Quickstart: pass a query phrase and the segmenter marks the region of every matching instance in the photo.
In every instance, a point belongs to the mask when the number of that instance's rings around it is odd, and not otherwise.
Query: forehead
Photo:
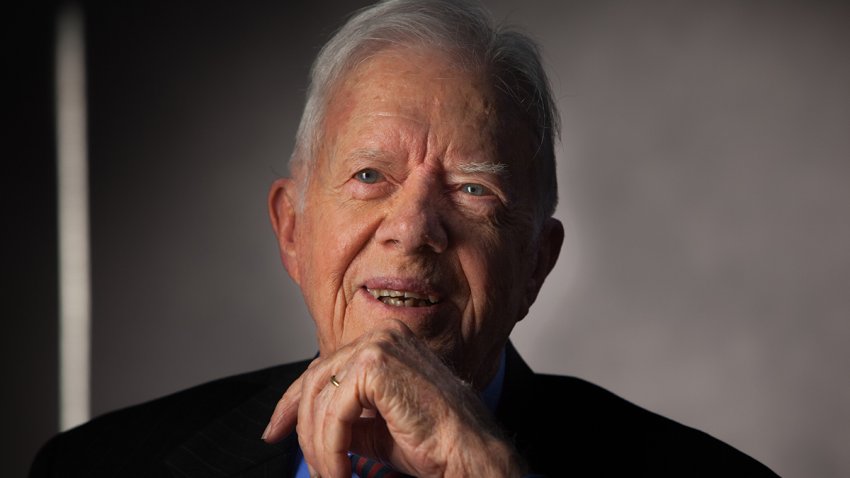
[[[471,115],[483,114],[488,115],[494,113],[490,100],[489,89],[485,85],[484,76],[475,71],[464,67],[444,53],[428,49],[411,47],[385,49],[361,61],[345,78],[339,90],[341,94],[356,95],[366,93],[369,101],[388,106],[405,103],[412,107],[425,108],[434,113],[450,111],[453,107],[462,106]]]
[[[424,139],[438,147],[449,147],[459,150],[495,150],[498,115],[488,86],[483,75],[463,68],[442,53],[424,49],[396,48],[381,51],[361,62],[343,78],[330,99],[325,120],[326,139],[344,143],[348,140],[364,141],[364,136],[373,136],[375,141],[406,141]],[[414,138],[425,134],[428,138]]]

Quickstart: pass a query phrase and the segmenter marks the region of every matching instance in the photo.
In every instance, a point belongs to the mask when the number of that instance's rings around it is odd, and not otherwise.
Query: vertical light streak
[[[90,331],[90,279],[89,246],[87,143],[85,79],[84,19],[81,9],[75,4],[69,4],[58,10],[56,21],[55,73],[58,191],[60,322],[60,426],[63,431],[89,419]]]

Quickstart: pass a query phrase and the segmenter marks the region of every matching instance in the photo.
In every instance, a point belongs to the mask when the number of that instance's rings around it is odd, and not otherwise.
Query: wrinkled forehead
[[[332,142],[346,133],[358,135],[357,129],[367,130],[384,119],[395,119],[402,123],[425,125],[434,137],[451,138],[455,147],[471,151],[483,151],[497,161],[512,162],[528,142],[528,130],[524,129],[491,82],[491,78],[479,67],[460,60],[458,56],[423,47],[397,47],[383,49],[361,60],[341,78],[329,98],[325,118],[325,142]]]

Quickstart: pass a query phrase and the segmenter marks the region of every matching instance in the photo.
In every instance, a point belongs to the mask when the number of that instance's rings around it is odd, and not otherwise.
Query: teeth
[[[375,298],[389,305],[403,307],[418,307],[432,305],[438,302],[437,296],[419,294],[414,292],[385,289],[371,289],[367,288],[367,291]]]

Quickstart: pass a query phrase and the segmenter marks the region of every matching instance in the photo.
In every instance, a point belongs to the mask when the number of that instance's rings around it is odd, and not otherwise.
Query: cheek
[[[468,313],[464,315],[461,332],[468,349],[465,353],[474,354],[476,362],[480,359],[479,354],[489,353],[489,346],[506,338],[520,317],[521,303],[516,292],[519,288],[515,280],[517,271],[512,269],[505,250],[501,249],[487,249],[470,252],[459,257],[470,291],[471,308],[467,309]],[[495,253],[502,250],[502,254]]]
[[[343,204],[320,204],[313,211],[323,211],[317,215],[308,210],[305,215],[309,218],[303,222],[298,239],[302,252],[299,256],[299,271],[303,280],[302,289],[309,289],[308,294],[314,296],[316,301],[323,301],[328,303],[310,303],[311,308],[318,307],[324,308],[333,306],[332,299],[339,296],[338,292],[345,286],[345,280],[353,261],[370,245],[377,222],[373,216],[364,211],[355,211]]]
[[[465,240],[458,246],[458,254],[462,269],[470,290],[476,316],[473,327],[483,327],[481,323],[498,316],[500,321],[508,323],[518,320],[516,316],[521,308],[524,288],[529,269],[528,259],[523,251],[527,248],[527,234],[520,234],[511,225],[500,222],[481,227],[469,228],[464,236]]]
[[[305,226],[299,239],[311,256],[308,263],[311,268],[320,263],[325,268],[343,268],[346,263],[346,256],[352,255],[355,250],[363,246],[369,240],[369,229],[370,221],[366,215],[359,211],[353,211],[337,202],[331,203],[327,202],[321,203],[308,213],[309,220],[305,221]]]
[[[505,298],[518,271],[512,268],[513,263],[512,256],[516,254],[511,248],[505,237],[492,227],[470,229],[465,236],[466,240],[458,244],[458,258],[469,288],[476,314],[485,313],[491,314],[495,305]]]

